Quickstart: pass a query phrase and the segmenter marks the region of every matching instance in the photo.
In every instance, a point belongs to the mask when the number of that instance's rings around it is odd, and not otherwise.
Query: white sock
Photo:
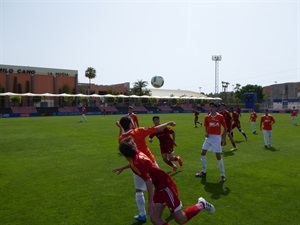
[[[201,156],[202,172],[205,173],[206,173],[206,156]]]
[[[136,201],[139,212],[140,215],[142,216],[146,215],[145,204],[145,200],[143,192],[136,192]]]
[[[224,166],[223,159],[219,159],[221,160],[218,160],[218,165],[222,176],[225,176],[225,170]]]

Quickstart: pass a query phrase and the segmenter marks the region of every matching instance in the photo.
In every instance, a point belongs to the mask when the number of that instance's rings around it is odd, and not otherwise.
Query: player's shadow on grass
[[[145,223],[137,221],[131,224],[134,225],[142,225],[146,223],[145,221]]]
[[[222,154],[224,157],[233,156],[236,154],[234,152],[237,150],[231,151],[233,150],[228,150],[230,151],[223,151]]]
[[[204,186],[204,190],[209,193],[211,193],[211,198],[214,199],[218,199],[222,196],[226,196],[230,194],[231,190],[227,187],[224,188],[224,182],[219,182],[215,183],[207,182],[205,177],[201,179],[201,184],[205,185]]]
[[[176,174],[183,172],[179,170],[175,171],[177,172],[170,172],[172,171],[166,172],[171,176],[173,176],[171,177],[178,175]]]
[[[265,150],[272,151],[273,152],[278,151],[280,150],[273,147],[268,147],[270,148],[265,148]]]
[[[173,216],[171,214],[166,218],[164,219],[168,222],[170,222],[172,219],[173,221]],[[139,222],[138,221],[131,224],[134,225],[142,225],[146,223],[145,221],[145,223]],[[150,223],[150,218],[148,220]]]

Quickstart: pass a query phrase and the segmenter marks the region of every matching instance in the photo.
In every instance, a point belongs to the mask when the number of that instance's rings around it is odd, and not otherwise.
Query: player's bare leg
[[[177,170],[177,166],[171,162],[176,160],[170,160],[169,155],[170,154],[165,153],[163,154],[162,155],[163,161],[167,164],[173,168],[173,172],[176,172]]]
[[[180,166],[184,165],[183,164],[182,160],[180,156],[174,156],[173,152],[171,153],[169,153],[168,156],[169,160],[172,161],[177,161]]]
[[[234,148],[230,150],[234,151],[232,150],[237,150],[237,148],[234,140],[233,137],[229,131],[227,134],[230,140],[233,147]]]
[[[162,216],[162,214],[165,208],[165,205],[164,204],[156,203],[154,206],[153,212],[150,214],[150,218],[151,222],[155,225],[159,225],[168,224],[167,221],[166,221],[161,218]]]

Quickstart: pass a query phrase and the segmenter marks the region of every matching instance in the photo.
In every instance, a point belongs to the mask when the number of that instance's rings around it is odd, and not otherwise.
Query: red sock
[[[186,215],[188,221],[199,213],[201,210],[199,207],[200,206],[194,205],[192,206],[187,207],[184,211]]]
[[[170,161],[169,161],[166,163],[172,167],[174,167],[174,164]]]

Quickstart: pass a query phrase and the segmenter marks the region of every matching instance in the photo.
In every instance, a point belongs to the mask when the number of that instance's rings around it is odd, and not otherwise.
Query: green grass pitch
[[[80,123],[80,116],[16,118],[0,118],[0,225],[124,225],[128,224],[139,225],[132,219],[137,213],[132,171],[128,170],[119,175],[113,174],[111,170],[126,163],[125,159],[118,154],[118,130],[114,123],[123,115],[88,116],[88,122]],[[200,169],[200,153],[204,138],[203,127],[193,128],[193,113],[188,114],[159,114],[162,123],[173,119],[177,124],[175,128],[177,145],[174,154],[182,156],[184,166],[175,173],[161,159],[157,138],[149,145],[161,168],[170,173],[176,182],[184,208],[197,202],[198,197],[202,196],[214,204],[217,211],[213,216],[203,211],[187,224],[258,225],[262,224],[279,225],[299,225],[300,197],[299,191],[300,179],[300,126],[293,126],[289,114],[273,114],[276,121],[273,131],[273,150],[264,149],[263,138],[257,122],[258,135],[252,135],[249,114],[243,112],[241,120],[243,129],[250,138],[247,142],[236,129],[234,135],[238,147],[237,151],[232,152],[229,140],[223,150],[223,157],[228,180],[222,185],[219,181],[219,171],[214,153],[209,152],[207,156],[208,166],[206,181],[194,177]],[[139,115],[140,126],[152,126],[152,114]],[[176,224],[169,216],[169,212],[167,208],[162,217],[170,219],[170,224]],[[204,114],[200,114],[200,121],[202,121]]]

